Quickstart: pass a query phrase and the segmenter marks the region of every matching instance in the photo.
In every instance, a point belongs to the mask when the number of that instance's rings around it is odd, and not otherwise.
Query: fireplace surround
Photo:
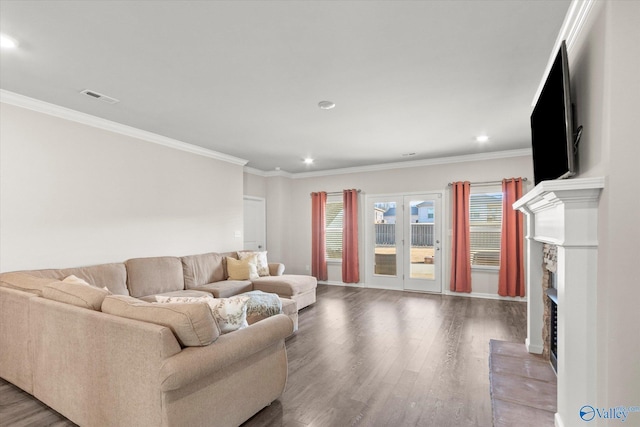
[[[513,204],[513,208],[524,212],[526,219],[526,229],[527,261],[526,265],[528,305],[526,346],[529,352],[542,354],[544,350],[544,302],[546,298],[541,285],[545,271],[543,267],[543,244],[555,245],[557,249],[556,262],[557,325],[558,387],[557,394],[558,398],[555,424],[559,427],[579,425],[578,411],[587,402],[595,401],[597,396],[597,383],[593,374],[596,370],[597,344],[592,338],[595,322],[598,247],[597,232],[599,196],[604,186],[604,177],[542,181],[533,189]]]

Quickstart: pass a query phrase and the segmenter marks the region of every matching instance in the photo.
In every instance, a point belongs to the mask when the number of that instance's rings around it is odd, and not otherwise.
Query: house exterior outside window
[[[327,261],[342,262],[342,256],[343,228],[344,209],[343,202],[341,198],[328,199],[326,205],[326,219],[325,228],[326,250],[326,257]]]
[[[472,192],[470,196],[470,257],[472,267],[491,268],[499,268],[500,264],[500,253],[502,218],[502,193],[500,188],[481,187]]]

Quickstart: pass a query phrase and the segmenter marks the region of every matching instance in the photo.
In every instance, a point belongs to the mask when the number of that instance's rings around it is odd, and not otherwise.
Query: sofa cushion
[[[281,296],[289,297],[295,295],[311,291],[317,287],[317,280],[314,276],[298,275],[283,275],[281,276],[276,276],[262,277],[252,281],[255,289],[270,293],[275,293]]]
[[[33,275],[21,272],[11,272],[9,273],[3,273],[0,277],[0,285],[10,288],[19,290],[42,296],[44,287],[49,284],[60,282],[53,278],[46,278],[33,276]]]
[[[124,263],[110,263],[84,267],[57,269],[50,269],[34,270],[26,272],[31,275],[43,278],[53,278],[58,280],[62,280],[70,275],[74,275],[96,287],[101,288],[106,287],[114,294],[121,295],[129,295],[126,282],[127,276],[126,268]]]
[[[194,289],[193,290],[203,291],[211,293],[215,298],[225,298],[254,290],[251,281],[245,280],[226,280],[226,281],[210,283]]]
[[[126,318],[162,325],[171,329],[179,343],[184,347],[209,345],[219,337],[220,331],[209,306],[205,303],[190,303],[168,304],[149,303],[132,297],[122,296],[106,296],[101,307],[103,312]]]
[[[160,293],[182,290],[184,289],[184,281],[182,263],[180,259],[176,257],[153,257],[149,258],[138,258],[127,260],[125,263],[127,271],[127,284],[129,289],[130,295],[137,298],[149,295],[162,294]]]
[[[250,298],[247,296],[241,296],[239,295],[228,298],[217,298],[207,297],[201,298],[156,296],[157,301],[163,303],[192,303],[202,301],[208,304],[214,316],[222,334],[229,333],[248,326],[247,319],[247,304]]]
[[[106,287],[112,293],[118,295],[129,295],[126,283],[127,273],[124,263],[112,263],[108,264],[103,264],[85,267],[73,268],[59,270],[59,274],[66,278],[72,274],[94,286],[100,288]]]
[[[267,251],[238,251],[237,253],[239,260],[249,259],[254,255],[257,268],[257,272],[260,277],[265,276],[270,276],[270,271],[269,264],[267,258]]]
[[[223,265],[224,256],[217,253],[209,253],[205,254],[186,256],[181,258],[184,273],[185,289],[190,289],[210,283],[225,280],[224,263]]]
[[[62,281],[45,285],[43,289],[43,297],[53,300],[92,310],[100,311],[104,298],[111,293],[107,290],[75,281]]]
[[[237,260],[231,257],[226,258],[228,278],[230,280],[250,280],[259,278],[257,271],[257,267],[255,259],[255,256],[253,256],[243,259],[245,260]]]

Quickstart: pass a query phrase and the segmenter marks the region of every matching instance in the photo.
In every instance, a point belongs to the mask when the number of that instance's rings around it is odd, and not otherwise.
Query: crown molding
[[[289,178],[293,178],[294,174],[284,171],[279,170],[277,171],[265,171],[247,166],[244,167],[244,172],[247,173],[263,177],[276,177],[276,176]]]
[[[419,167],[477,161],[490,160],[517,157],[530,156],[532,152],[530,148],[520,149],[474,154],[455,156],[391,163],[328,170],[311,172],[307,172],[291,174],[293,179],[300,179],[314,177],[326,176],[388,170]]]
[[[499,159],[517,157],[530,156],[532,152],[530,148],[526,149],[519,149],[485,153],[446,157],[400,162],[336,169],[311,172],[293,173],[282,171],[264,171],[246,166],[245,165],[244,172],[264,177],[271,177],[278,176],[293,179],[298,179],[356,173],[379,171],[418,167],[447,164],[466,162]]]
[[[32,98],[12,92],[0,89],[0,102],[20,107],[75,122],[138,139],[175,149],[237,165],[243,166],[247,164],[247,160],[228,155],[191,144],[146,131],[67,108]]]
[[[565,39],[567,47],[567,54],[571,53],[578,37],[584,27],[588,17],[597,1],[598,0],[573,0],[566,15],[559,33],[556,40],[539,86],[535,94],[531,105],[535,106],[539,96],[542,90],[556,55],[560,47],[562,41]]]

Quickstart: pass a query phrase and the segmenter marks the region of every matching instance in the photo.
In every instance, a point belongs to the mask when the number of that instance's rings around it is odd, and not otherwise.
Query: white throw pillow
[[[267,251],[238,251],[237,254],[240,260],[249,259],[255,255],[256,259],[257,272],[259,276],[270,276],[269,267],[267,257]]]
[[[228,333],[248,326],[247,319],[247,304],[250,298],[247,296],[234,296],[229,298],[197,297],[170,297],[158,295],[156,301],[163,303],[207,302],[210,307],[212,313],[217,322],[222,334]]]
[[[70,283],[78,285],[85,285],[93,287],[94,286],[84,280],[74,275],[71,275],[66,277],[61,281],[65,283]],[[105,286],[102,289],[108,292],[109,295],[112,295],[111,291]]]
[[[82,279],[74,275],[71,275],[66,277],[61,281],[67,283],[82,284],[91,286],[89,283]]]

